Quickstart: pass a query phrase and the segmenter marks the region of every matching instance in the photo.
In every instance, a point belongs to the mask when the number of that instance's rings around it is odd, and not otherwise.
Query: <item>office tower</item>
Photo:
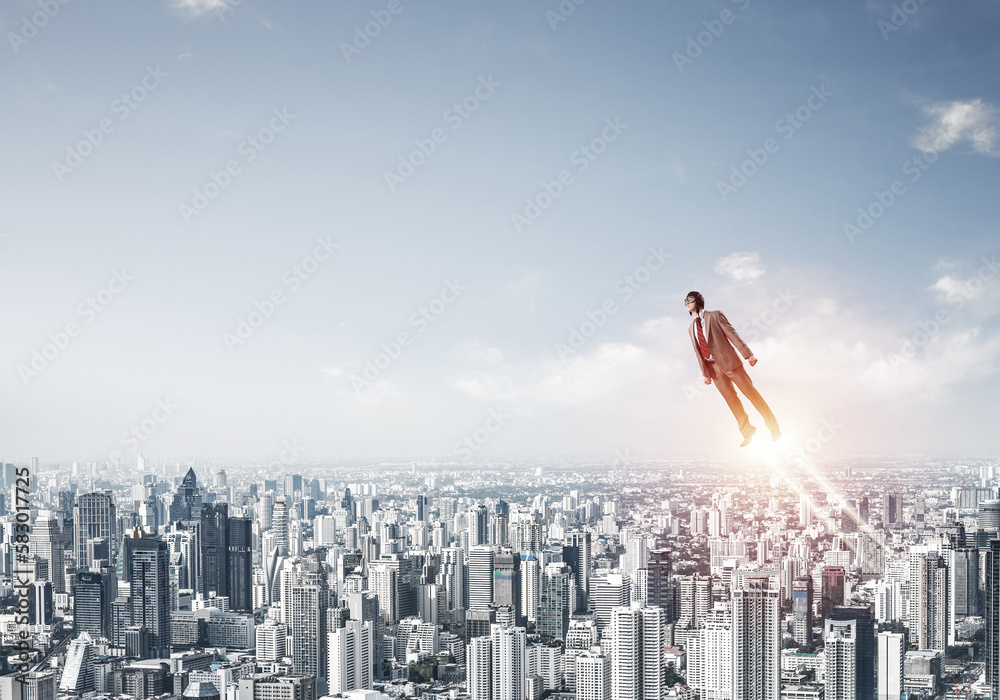
[[[278,552],[279,556],[287,556],[289,552],[289,501],[287,496],[276,498],[272,515],[272,529],[275,539],[275,545]]]
[[[94,564],[92,557],[94,548],[87,546],[96,538],[102,538],[109,542],[115,541],[116,511],[112,494],[108,492],[94,492],[79,496],[74,507],[74,550],[77,569],[91,568]]]
[[[324,546],[331,546],[336,544],[336,521],[333,515],[317,515],[313,521],[314,543],[317,547]]]
[[[372,622],[361,622],[357,620],[347,620],[345,627],[328,632],[328,649],[329,669],[328,674],[329,694],[336,694],[354,690],[369,689],[373,687],[372,669],[374,634]]]
[[[249,518],[233,517],[228,519],[227,586],[230,610],[241,612],[253,612],[252,585],[253,581],[252,548],[253,543],[252,522]]]
[[[951,550],[948,554],[949,585],[951,609],[949,617],[949,630],[948,637],[949,645],[954,645],[955,637],[955,623],[967,617],[982,616],[982,599],[979,586],[980,554],[978,549],[961,547]]]
[[[595,620],[571,620],[569,629],[566,636],[564,651],[564,671],[565,685],[568,692],[573,692],[575,688],[575,660],[581,653],[598,645],[599,637]]]
[[[170,620],[169,613],[170,594],[168,569],[169,565],[169,555],[166,542],[144,538],[132,539],[131,623],[135,626],[144,627],[148,632],[150,653],[155,659],[168,657],[170,641],[169,624]]]
[[[812,640],[813,614],[813,582],[811,576],[805,576],[794,579],[792,587],[792,604],[794,620],[794,641],[801,645],[811,644]]]
[[[201,511],[202,501],[200,490],[197,484],[197,477],[191,467],[186,474],[172,499],[169,511],[169,518],[172,522],[199,520]]]
[[[324,678],[327,671],[326,654],[328,643],[325,626],[326,618],[326,610],[329,606],[329,593],[326,575],[319,560],[314,555],[304,561],[297,571],[289,592],[290,600],[283,599],[282,606],[289,605],[289,630],[293,639],[293,669],[295,673],[311,675]]]
[[[494,554],[493,569],[493,604],[500,606],[510,606],[514,612],[517,626],[525,626],[525,620],[521,599],[521,556],[508,548],[502,548]]]
[[[286,655],[286,647],[287,631],[285,626],[268,619],[264,624],[256,627],[255,634],[256,645],[255,656],[259,661],[279,661]]]
[[[698,628],[711,609],[713,598],[711,577],[696,574],[681,578],[679,585],[679,613],[677,623],[678,627],[690,629]]]
[[[612,610],[616,607],[627,606],[631,603],[631,581],[627,575],[619,573],[611,573],[600,579],[595,578],[591,581],[590,596],[590,608],[594,610],[599,633],[603,634],[606,626],[610,623]]]
[[[740,572],[741,584],[733,593],[733,633],[734,637],[733,700],[780,700],[780,665],[781,631],[779,622],[780,608],[780,592],[777,583],[768,572]]]
[[[377,597],[380,615],[386,625],[393,625],[399,621],[398,603],[398,586],[397,571],[388,567],[383,562],[371,568],[369,572],[369,585],[371,590]]]
[[[489,541],[489,512],[485,505],[479,504],[468,511],[468,526],[469,546],[486,545]]]
[[[203,504],[200,515],[200,544],[201,548],[200,559],[201,567],[199,577],[200,591],[205,599],[209,598],[213,593],[218,596],[228,596],[228,539],[229,535],[228,512],[228,504],[224,503]]]
[[[397,613],[397,619],[416,616],[417,612],[417,592],[419,585],[419,571],[414,571],[413,560],[407,555],[397,554],[383,556],[376,561],[379,566],[383,565],[396,572],[397,587],[396,591],[397,597],[395,604]]]
[[[495,547],[487,545],[471,546],[469,552],[468,577],[469,581],[468,588],[469,593],[468,597],[469,609],[481,609],[488,608],[493,602],[493,580]],[[482,506],[484,513],[486,506]]]
[[[901,493],[888,493],[883,496],[883,525],[884,529],[901,529],[903,526],[903,499]]]
[[[840,532],[844,534],[852,534],[858,532],[857,511],[857,499],[847,499],[841,509],[840,516]]]
[[[1000,540],[991,540],[986,554],[985,577],[985,597],[986,625],[985,644],[986,666],[986,680],[990,687],[992,698],[1000,698]]]
[[[573,574],[576,587],[576,599],[573,603],[573,611],[586,611],[589,589],[590,571],[592,567],[592,552],[591,533],[584,531],[571,531],[566,533],[567,544],[563,549],[563,559],[569,566]]]
[[[547,565],[543,573],[540,604],[537,613],[537,631],[544,638],[564,640],[569,627],[570,611],[571,580],[573,576],[571,570],[565,563],[554,562]]]
[[[859,525],[863,528],[867,526],[870,521],[869,501],[867,496],[862,496],[859,501],[858,508],[858,515]]]
[[[947,645],[949,604],[948,571],[943,557],[932,554],[926,554],[919,559],[918,569],[917,592],[918,598],[917,634],[918,649],[923,650],[945,650]]]
[[[718,602],[706,616],[696,634],[687,639],[687,685],[704,700],[724,700],[731,698],[733,678],[733,632],[732,605],[727,602]]]
[[[478,636],[470,639],[466,652],[467,678],[467,689],[471,700],[492,700],[492,644],[489,636]]]
[[[576,672],[575,695],[576,700],[611,700],[612,696],[611,683],[611,660],[609,656],[603,653],[599,646],[592,649],[583,651],[576,657]]]
[[[905,636],[901,633],[879,632],[877,639],[878,669],[877,692],[877,700],[900,700],[904,689],[904,674]]]
[[[616,607],[612,609],[607,631],[607,648],[611,661],[612,700],[659,700],[665,684],[665,668],[663,662],[663,652],[665,637],[665,613],[660,607],[645,607],[636,602],[627,607]]]
[[[541,567],[538,559],[533,553],[521,553],[521,565],[522,587],[521,597],[526,619],[531,622],[537,622],[537,612],[541,594]]]
[[[46,579],[53,584],[53,592],[58,593],[65,592],[65,568],[63,554],[63,536],[59,522],[59,518],[49,511],[40,511],[32,528],[30,536],[32,552],[47,563],[48,573]]]
[[[465,595],[467,583],[467,573],[464,548],[456,547],[449,547],[441,551],[441,560],[438,578],[444,587],[446,610],[454,610],[467,607]]]
[[[525,696],[526,654],[526,633],[524,628],[506,626],[495,623],[491,628],[490,641],[492,700],[523,700]]]
[[[859,632],[856,620],[841,620],[825,619],[824,624],[825,685],[824,690],[824,700],[859,700],[865,696],[860,695],[856,686],[857,672],[857,649]]]
[[[111,604],[117,594],[116,578],[109,570],[104,571],[80,571],[75,574],[74,595],[73,599],[74,607],[73,614],[74,634],[85,632],[92,638],[112,639]]]
[[[800,494],[799,513],[799,523],[801,527],[807,528],[812,526],[812,497],[808,494]]]
[[[71,693],[75,695],[82,695],[95,689],[94,676],[94,643],[90,635],[84,631],[79,634],[69,645],[59,687],[60,693]]]
[[[54,612],[54,601],[52,584],[44,580],[36,580],[28,590],[29,610],[28,608],[29,624],[34,625],[52,625]]]
[[[834,606],[844,604],[845,600],[845,568],[837,566],[827,566],[822,568],[822,616],[827,619],[830,615]]]
[[[189,521],[178,521],[173,524],[173,529],[164,536],[170,553],[170,567],[171,577],[177,580],[179,589],[201,590],[198,584],[200,554],[199,537],[200,524]],[[127,570],[131,570],[130,565]]]
[[[1000,526],[1000,500],[986,500],[980,502],[978,506],[977,528],[993,532],[997,531]]]
[[[875,619],[871,608],[866,604],[850,604],[834,607],[830,620],[839,623],[850,623],[853,627],[851,632],[854,646],[853,666],[855,670],[854,689],[857,698],[872,698],[875,692],[875,659],[876,655],[875,640]],[[824,624],[824,630],[828,629],[828,625]],[[835,692],[846,692],[841,689]],[[844,629],[841,624],[840,631]]]
[[[677,619],[679,611],[675,610],[675,599],[671,577],[671,562],[669,550],[664,549],[654,549],[649,552],[649,557],[646,565],[647,573],[647,583],[646,604],[664,609],[668,621],[672,621]]]

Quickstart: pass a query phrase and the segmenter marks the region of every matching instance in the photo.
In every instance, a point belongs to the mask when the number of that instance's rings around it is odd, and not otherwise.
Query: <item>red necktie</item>
[[[704,360],[709,360],[710,354],[705,336],[703,330],[701,318],[699,316],[696,320],[698,346]]]

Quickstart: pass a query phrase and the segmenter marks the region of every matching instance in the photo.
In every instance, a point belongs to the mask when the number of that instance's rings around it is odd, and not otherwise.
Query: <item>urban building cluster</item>
[[[940,697],[953,700],[1000,697],[1000,502],[994,463],[862,458],[782,469],[689,462],[499,462],[473,467],[452,464],[284,465],[282,474],[269,467],[139,460],[135,463],[31,464],[30,536],[19,539],[12,497],[18,464],[0,464],[5,491],[0,498],[1,700],[122,697],[257,700],[426,697],[453,700],[893,700]],[[27,625],[16,588],[26,589]]]

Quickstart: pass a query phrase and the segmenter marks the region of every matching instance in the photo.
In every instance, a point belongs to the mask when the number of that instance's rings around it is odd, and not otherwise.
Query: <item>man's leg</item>
[[[768,405],[756,389],[753,384],[751,379],[742,364],[736,369],[728,373],[728,377],[733,381],[740,390],[750,401],[763,418],[766,426],[768,430],[773,432],[778,429],[778,424],[773,414]]]
[[[715,364],[711,365],[712,378],[718,390],[723,397],[737,421],[740,432],[745,437],[751,429],[748,416],[736,392],[732,382],[728,376],[719,370]]]

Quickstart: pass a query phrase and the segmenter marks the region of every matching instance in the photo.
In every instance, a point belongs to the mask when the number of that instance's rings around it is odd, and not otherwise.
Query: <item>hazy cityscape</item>
[[[135,462],[7,463],[2,531],[4,698],[215,697],[235,700],[397,697],[624,700],[661,698],[826,700],[991,697],[997,692],[997,606],[1000,602],[1000,512],[996,462],[860,457],[819,465],[806,458],[775,464],[761,457],[739,464],[618,460],[614,463],[538,461],[259,465],[140,459]],[[18,478],[30,472],[30,538],[18,537]]]

